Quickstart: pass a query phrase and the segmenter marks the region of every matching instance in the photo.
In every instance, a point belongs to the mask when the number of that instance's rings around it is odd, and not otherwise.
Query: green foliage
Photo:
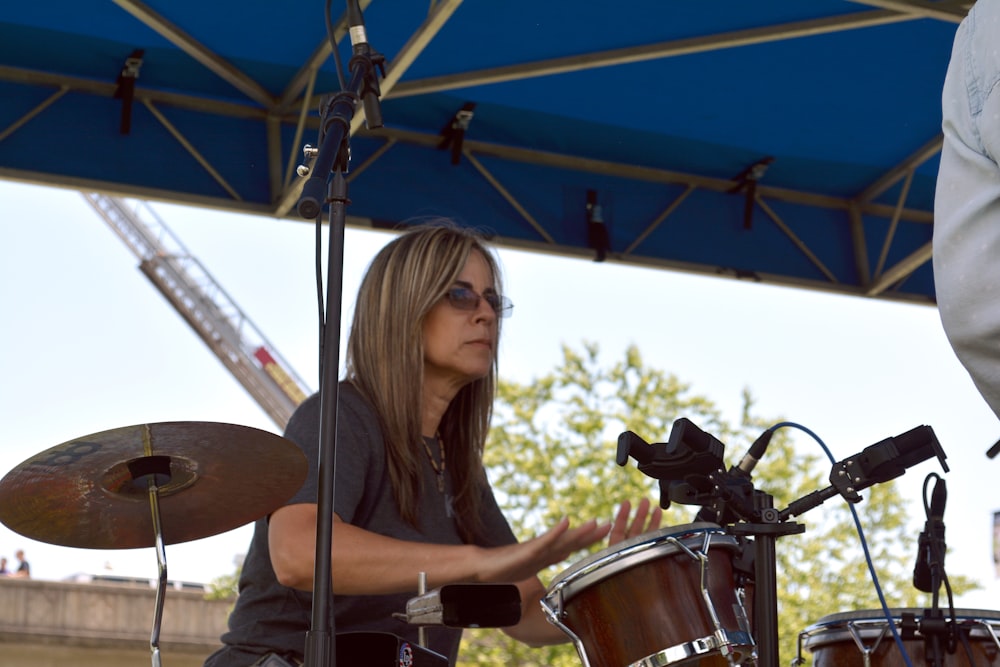
[[[238,585],[241,572],[243,566],[238,566],[234,573],[218,577],[209,582],[205,598],[209,600],[232,600],[235,604],[235,600],[238,594]]]
[[[737,459],[763,430],[781,421],[752,415],[753,399],[747,390],[739,426],[729,425],[711,399],[692,394],[689,387],[672,375],[645,365],[637,348],[629,346],[622,360],[607,368],[600,366],[598,345],[585,342],[580,352],[563,345],[563,361],[554,370],[525,385],[501,380],[485,461],[498,498],[521,539],[537,534],[568,514],[577,522],[594,517],[610,520],[621,500],[659,499],[658,483],[629,464],[625,469],[614,464],[618,434],[629,429],[648,442],[666,442],[674,420],[685,417],[726,444],[727,458]],[[836,498],[796,519],[806,527],[804,534],[779,538],[776,545],[780,657],[785,665],[795,656],[798,633],[824,616],[845,611],[880,607],[846,502]],[[919,601],[910,581],[915,538],[894,482],[870,487],[857,508],[889,607],[928,605],[930,600]],[[763,460],[753,471],[753,487],[774,497],[774,507],[782,509],[791,502],[826,486],[830,465],[813,440],[805,439],[805,454],[792,445],[791,429],[778,429]],[[571,644],[531,649],[494,630],[466,631],[459,665],[506,665],[561,667],[579,666],[580,660]],[[664,516],[665,527],[691,522],[697,508],[673,504]],[[561,570],[587,555],[581,554],[541,575],[544,583],[549,586]],[[970,581],[953,581],[956,592],[970,586]]]

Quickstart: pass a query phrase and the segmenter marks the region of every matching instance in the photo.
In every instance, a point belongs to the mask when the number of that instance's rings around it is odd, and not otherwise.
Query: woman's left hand
[[[660,526],[662,518],[662,510],[658,505],[650,512],[651,502],[646,498],[642,498],[638,504],[634,518],[630,525],[631,503],[627,500],[623,501],[614,519],[609,536],[609,546],[650,531],[657,530]]]

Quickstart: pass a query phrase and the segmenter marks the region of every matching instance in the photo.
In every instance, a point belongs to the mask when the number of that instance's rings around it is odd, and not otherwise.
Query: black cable
[[[322,241],[322,208],[315,221],[315,276],[317,295],[318,321],[319,327],[319,358],[318,362],[319,380],[319,389],[322,390],[323,367],[325,340],[326,317],[324,300],[325,296],[323,286]]]
[[[967,658],[968,662],[971,667],[976,667],[977,663],[974,657],[969,638],[967,633],[959,630],[958,633]]]
[[[324,301],[322,247],[322,207],[315,221],[315,270],[318,307],[319,339],[319,370],[320,386],[322,383],[326,318]],[[331,8],[332,0],[326,0],[324,8],[324,17],[328,39],[334,59],[339,86],[342,92],[347,88],[332,19]]]
[[[966,636],[958,628],[958,623],[954,603],[953,590],[944,565],[946,554],[946,545],[938,540],[929,540],[928,547],[931,551],[929,561],[939,564],[941,581],[945,588],[948,601],[948,615],[951,625],[952,632],[948,634],[946,650],[949,654],[955,654],[958,641],[956,634],[960,636],[970,665],[975,665],[975,660]],[[930,473],[925,478],[922,491],[925,519],[930,520],[932,511],[928,499],[928,488],[930,481],[943,482],[942,478],[935,473]],[[940,584],[932,592],[932,609],[938,609]]]

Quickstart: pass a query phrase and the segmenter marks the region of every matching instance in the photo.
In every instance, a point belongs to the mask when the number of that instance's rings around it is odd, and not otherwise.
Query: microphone
[[[774,433],[774,429],[772,428],[767,430],[757,438],[751,446],[747,453],[735,468],[748,476],[762,457]]]
[[[929,514],[918,540],[918,554],[914,569],[913,584],[920,591],[931,593],[935,592],[935,583],[940,584],[940,572],[935,570],[943,569],[945,554],[945,527],[943,519],[947,496],[946,484],[944,479],[938,478],[932,493]]]
[[[775,430],[773,426],[763,432],[752,444],[748,451],[737,465],[730,468],[728,476],[721,478],[704,477],[699,480],[692,477],[688,478],[684,487],[672,489],[672,498],[678,502],[684,502],[677,493],[687,492],[702,505],[694,520],[723,524],[733,522],[753,508],[753,488],[750,481],[752,471],[763,456]],[[697,482],[701,483],[701,489],[697,491]]]
[[[366,126],[370,129],[377,129],[383,127],[383,119],[379,102],[380,90],[377,72],[381,71],[384,77],[383,64],[384,58],[371,49],[368,39],[359,0],[346,0],[347,7],[346,12],[348,24],[348,29],[354,57],[351,62],[360,61],[365,62],[364,84],[360,92],[361,101],[364,109]]]
[[[378,74],[384,75],[384,56],[373,51],[368,42],[362,14],[358,0],[347,0],[347,10],[348,32],[351,40],[353,56],[349,64],[352,76],[347,86],[338,93],[325,96],[320,105],[322,120],[319,135],[320,146],[316,153],[312,167],[298,173],[303,176],[312,173],[304,184],[297,206],[298,213],[304,218],[313,219],[321,214],[323,205],[327,202],[326,189],[331,171],[337,162],[346,165],[350,157],[350,151],[344,140],[349,134],[358,98],[362,102],[365,114],[365,123],[369,129],[382,128],[383,121],[379,100],[380,90]],[[345,193],[342,200],[347,201]]]
[[[348,23],[350,40],[355,53],[358,53],[363,46],[368,44],[366,32],[363,17],[358,0],[347,0],[346,4],[347,6],[346,12]]]

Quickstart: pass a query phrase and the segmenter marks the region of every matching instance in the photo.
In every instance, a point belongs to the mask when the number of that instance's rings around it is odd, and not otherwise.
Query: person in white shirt
[[[933,257],[936,297],[944,330],[958,358],[968,371],[984,399],[1000,419],[1000,165],[1000,0],[978,0],[957,29],[942,96],[944,142],[941,155],[934,206]]]

